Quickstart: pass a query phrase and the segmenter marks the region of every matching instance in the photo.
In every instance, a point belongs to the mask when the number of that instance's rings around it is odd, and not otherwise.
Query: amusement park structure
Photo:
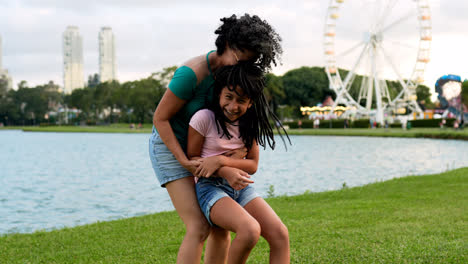
[[[396,113],[402,108],[411,112],[422,112],[417,102],[416,89],[418,85],[424,82],[424,71],[429,60],[432,36],[431,15],[428,0],[412,0],[408,1],[388,0],[368,0],[358,1],[330,0],[325,21],[324,38],[325,70],[329,80],[330,87],[336,94],[335,107],[340,104],[351,108],[350,112],[363,116],[373,116],[377,122],[383,124],[385,113]],[[397,94],[389,92],[387,80],[396,80],[402,88]],[[349,93],[352,86],[359,87],[359,93]],[[346,8],[347,5],[356,5],[351,8]],[[351,28],[351,24],[360,26]],[[415,28],[411,33],[410,28]],[[409,40],[411,45],[406,44]]]

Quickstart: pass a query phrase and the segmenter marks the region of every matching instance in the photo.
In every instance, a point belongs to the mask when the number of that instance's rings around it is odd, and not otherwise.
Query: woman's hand
[[[188,160],[180,164],[182,165],[182,166],[194,175],[197,169],[200,165],[200,160]]]
[[[194,176],[201,177],[205,177],[207,178],[211,176],[215,172],[223,165],[222,160],[223,156],[211,156],[213,157],[209,157],[201,159],[200,160],[200,164],[195,172]]]
[[[235,149],[227,152],[223,154],[224,156],[239,159],[244,159],[246,156],[248,152],[247,148],[246,147],[242,147],[244,148]]]
[[[251,180],[250,179],[250,175],[249,175],[245,172],[242,170],[236,168],[230,167],[223,167],[218,171],[218,175],[226,179],[231,187],[236,190],[240,190],[248,186],[250,184],[255,182]]]

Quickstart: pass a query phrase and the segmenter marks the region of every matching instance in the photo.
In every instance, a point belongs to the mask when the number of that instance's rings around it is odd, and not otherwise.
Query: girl
[[[167,189],[172,202],[176,210],[186,227],[186,233],[178,252],[177,263],[200,263],[204,240],[209,236],[204,259],[206,263],[224,263],[230,243],[229,232],[216,228],[211,228],[198,206],[193,177],[201,161],[189,160],[186,155],[188,123],[193,114],[200,109],[206,108],[212,99],[212,89],[214,81],[212,72],[226,65],[233,65],[240,61],[249,61],[258,65],[265,72],[275,65],[282,53],[280,37],[268,23],[256,16],[246,14],[240,17],[234,15],[221,19],[221,24],[215,32],[217,36],[215,43],[216,51],[190,59],[184,65],[177,69],[163,97],[159,103],[153,117],[153,132],[149,140],[149,153],[153,168],[161,186]],[[218,174],[227,179],[234,185],[241,187],[245,184],[242,177],[233,170],[221,168],[208,160],[204,167],[209,173],[218,170]],[[246,150],[238,149],[225,154],[244,158]]]
[[[267,115],[271,115],[263,93],[264,84],[262,71],[253,64],[240,63],[236,65],[223,67],[215,75],[214,100],[211,108],[198,111],[192,118],[189,124],[187,152],[188,157],[193,160],[204,158],[197,170],[197,174],[202,176],[195,185],[199,204],[206,218],[211,225],[235,232],[236,236],[231,245],[228,255],[228,263],[245,263],[250,252],[258,241],[260,235],[266,239],[270,247],[270,263],[289,263],[289,235],[286,227],[272,209],[254,190],[249,184],[253,182],[248,174],[253,174],[257,171],[259,156],[259,144],[265,147],[266,140],[272,149],[275,143],[271,127]],[[208,162],[220,164],[222,169],[228,169],[233,171],[240,177],[244,178],[242,186],[232,186],[226,179],[214,176],[210,177]],[[249,150],[245,159],[239,159],[223,156],[226,151],[245,147]]]

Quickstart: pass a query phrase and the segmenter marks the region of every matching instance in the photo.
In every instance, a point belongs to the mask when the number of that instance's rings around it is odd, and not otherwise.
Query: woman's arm
[[[207,173],[206,167],[220,167],[224,166],[236,168],[242,170],[251,175],[255,173],[258,167],[259,153],[259,149],[258,145],[254,141],[254,143],[244,159],[229,157],[222,155],[215,156],[202,159],[200,165],[194,174],[199,174],[203,175]]]
[[[209,177],[219,168],[224,166],[229,167],[236,168],[244,171],[249,174],[254,174],[258,168],[259,150],[258,146],[255,141],[252,147],[248,153],[245,159],[241,159],[229,157],[222,155],[215,156],[204,158],[201,161],[200,165],[195,172],[195,175],[201,177]],[[218,176],[223,176],[222,174]]]
[[[175,135],[169,122],[170,119],[185,105],[186,101],[177,97],[170,89],[167,89],[161,100],[158,105],[153,117],[153,123],[159,134],[162,140],[165,144],[182,166],[191,172],[194,173],[199,164],[199,161],[193,160],[189,160],[183,151]]]
[[[187,155],[190,160],[196,160],[201,159],[201,152],[205,138],[203,135],[202,135],[191,126],[189,125],[188,133],[187,146]]]
[[[204,170],[198,175],[195,173],[194,175],[198,177],[210,177],[217,169],[217,176],[225,178],[231,186],[233,188],[236,190],[240,190],[244,188],[249,184],[253,183],[248,174],[244,171],[240,169],[226,166],[222,167],[218,164],[214,166],[208,165],[206,161],[211,159],[212,161],[222,156],[215,156],[203,159],[201,160],[206,162],[204,163],[206,171]],[[202,147],[205,139],[203,135],[202,135],[192,127],[189,126],[188,136],[187,155],[191,160],[200,159]],[[254,158],[254,151],[252,152],[251,157]],[[258,159],[258,145],[257,147],[257,161]],[[235,159],[234,157],[229,159]]]

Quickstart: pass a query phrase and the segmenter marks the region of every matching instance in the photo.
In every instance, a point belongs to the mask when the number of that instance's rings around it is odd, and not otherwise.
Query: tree
[[[163,87],[167,87],[167,86],[172,78],[177,68],[177,66],[170,66],[172,67],[167,67],[162,70],[162,71],[154,73],[151,74],[150,78],[154,78],[154,79],[158,80]]]
[[[104,109],[110,109],[109,118],[109,122],[112,123],[113,121],[113,111],[115,107],[115,102],[116,98],[112,95],[118,90],[119,84],[117,81],[113,80],[114,81],[109,81],[99,84],[94,91],[94,99],[96,103],[96,115],[100,115]]]
[[[416,93],[418,102],[424,107],[422,108],[433,108],[434,106],[433,102],[432,104],[430,88],[424,85],[418,85],[416,89]]]
[[[265,86],[264,90],[265,96],[269,104],[273,111],[277,114],[277,110],[280,103],[285,97],[286,96],[284,91],[282,78],[273,74],[269,73],[265,75]]]
[[[3,77],[2,79],[0,75],[0,97],[1,99],[4,95],[5,97],[7,93],[8,84],[8,80],[4,78]]]
[[[94,101],[94,88],[89,88],[85,87],[85,88],[73,90],[71,94],[66,98],[65,102],[69,107],[74,108],[80,109],[82,111],[77,121],[93,121],[89,119],[91,119],[93,115],[91,114],[93,109],[94,109],[93,105],[95,105],[93,101]]]
[[[284,90],[286,97],[282,102],[285,104],[296,107],[297,111],[295,112],[296,116],[300,116],[300,106],[312,106],[323,102],[323,101],[327,95],[332,95],[333,99],[336,96],[333,91],[329,89],[329,82],[324,69],[319,67],[303,67],[287,72],[282,78]]]
[[[88,82],[87,87],[91,87],[92,88],[97,87],[100,83],[100,78],[99,74],[95,73],[94,75],[89,75],[88,78]]]
[[[20,124],[21,120],[21,115],[19,105],[14,101],[15,97],[16,91],[12,90],[8,91],[5,96],[1,97],[0,98],[0,122],[1,122],[6,125],[11,125]]]
[[[149,78],[144,79],[134,82],[134,87],[130,91],[129,98],[129,105],[132,110],[137,122],[141,123],[146,122],[151,123],[153,114],[165,90],[161,83],[150,76]]]
[[[462,110],[463,108],[462,114],[462,118],[463,122],[467,122],[466,118],[467,114],[466,113],[468,110],[468,80],[465,80],[462,84],[461,98],[462,104]],[[463,126],[465,126],[464,123]]]
[[[468,80],[465,80],[462,84],[462,93],[461,91],[462,98],[462,102],[466,105],[464,106],[468,106]]]
[[[25,121],[25,124],[30,124],[34,125],[39,123],[43,121],[44,117],[48,110],[48,99],[45,92],[43,87],[39,86],[34,88],[28,88],[26,82],[22,81],[19,85],[19,89],[14,94],[14,100],[17,106],[19,105],[21,114],[21,118]]]

